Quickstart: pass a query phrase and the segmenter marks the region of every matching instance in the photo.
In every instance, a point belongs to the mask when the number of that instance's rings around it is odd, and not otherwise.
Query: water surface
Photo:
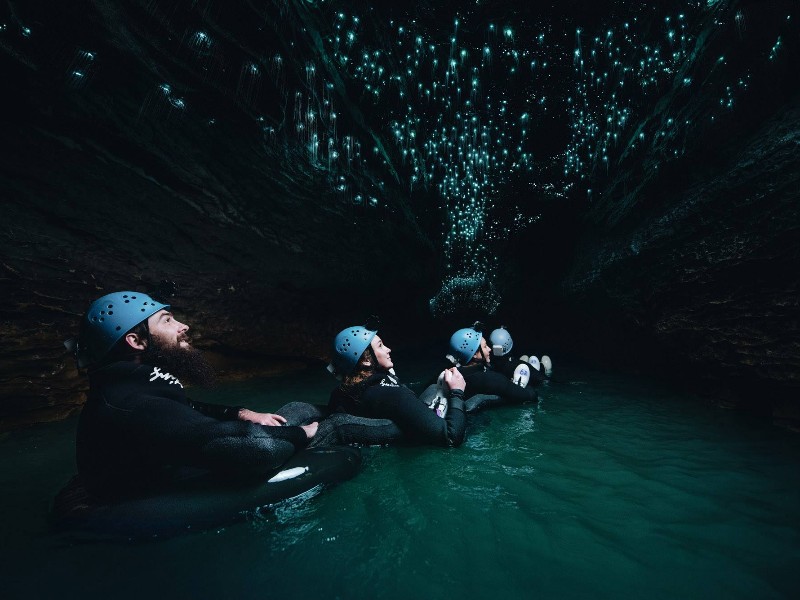
[[[795,597],[800,554],[800,437],[748,416],[724,411],[651,381],[604,372],[562,367],[556,380],[541,391],[541,405],[499,409],[472,417],[465,445],[458,449],[420,448],[365,448],[364,467],[356,478],[309,498],[287,502],[257,518],[218,530],[193,533],[157,542],[75,544],[48,534],[46,516],[50,499],[73,472],[75,419],[0,436],[0,476],[3,548],[0,563],[7,598],[175,597],[214,598],[521,598],[782,598]],[[225,386],[213,394],[193,392],[196,397],[271,411],[290,399],[324,403],[333,384],[327,374],[315,370],[292,376]]]

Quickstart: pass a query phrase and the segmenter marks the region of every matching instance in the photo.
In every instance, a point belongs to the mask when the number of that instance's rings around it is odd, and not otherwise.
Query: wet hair
[[[370,343],[362,354],[354,371],[350,374],[344,377],[341,387],[342,391],[350,395],[357,401],[360,394],[355,395],[352,393],[359,389],[362,383],[370,377],[376,372],[377,359]],[[369,365],[365,364],[369,360]]]

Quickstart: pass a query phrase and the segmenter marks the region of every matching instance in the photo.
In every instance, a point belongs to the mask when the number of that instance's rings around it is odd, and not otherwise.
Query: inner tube
[[[351,447],[335,446],[309,448],[298,452],[280,468],[259,481],[231,482],[222,485],[217,477],[198,478],[184,489],[162,494],[111,503],[96,502],[85,490],[78,477],[74,478],[56,495],[50,517],[51,527],[56,532],[77,540],[112,539],[134,540],[160,539],[188,532],[222,527],[245,519],[259,509],[306,494],[312,494],[326,486],[350,479],[358,472],[361,462],[360,450]]]
[[[445,389],[444,380],[444,370],[439,376],[436,384],[429,385],[419,396],[420,400],[440,417],[444,418],[449,407],[448,394]]]
[[[482,410],[501,406],[507,403],[504,398],[498,395],[486,394],[476,394],[465,400],[465,409],[467,414],[478,412]]]

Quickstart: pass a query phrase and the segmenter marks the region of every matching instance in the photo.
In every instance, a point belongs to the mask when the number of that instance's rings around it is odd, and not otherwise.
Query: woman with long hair
[[[464,378],[455,368],[447,369],[443,376],[445,409],[434,410],[421,400],[408,388],[400,383],[394,372],[391,351],[377,334],[377,330],[362,326],[354,326],[342,330],[334,340],[331,370],[342,379],[342,384],[332,392],[328,406],[332,411],[349,413],[357,416],[392,420],[402,432],[405,440],[447,447],[460,445],[464,439],[466,422],[463,398],[465,385]]]

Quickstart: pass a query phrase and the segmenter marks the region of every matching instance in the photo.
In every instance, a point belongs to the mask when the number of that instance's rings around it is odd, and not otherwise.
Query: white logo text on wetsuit
[[[149,381],[153,382],[159,379],[164,379],[168,384],[173,385],[177,385],[183,388],[181,383],[178,378],[174,376],[167,372],[162,373],[159,367],[154,367],[152,372],[151,372]]]
[[[398,384],[398,380],[394,378],[390,375],[385,376],[380,382],[380,386],[393,387],[400,387]]]

